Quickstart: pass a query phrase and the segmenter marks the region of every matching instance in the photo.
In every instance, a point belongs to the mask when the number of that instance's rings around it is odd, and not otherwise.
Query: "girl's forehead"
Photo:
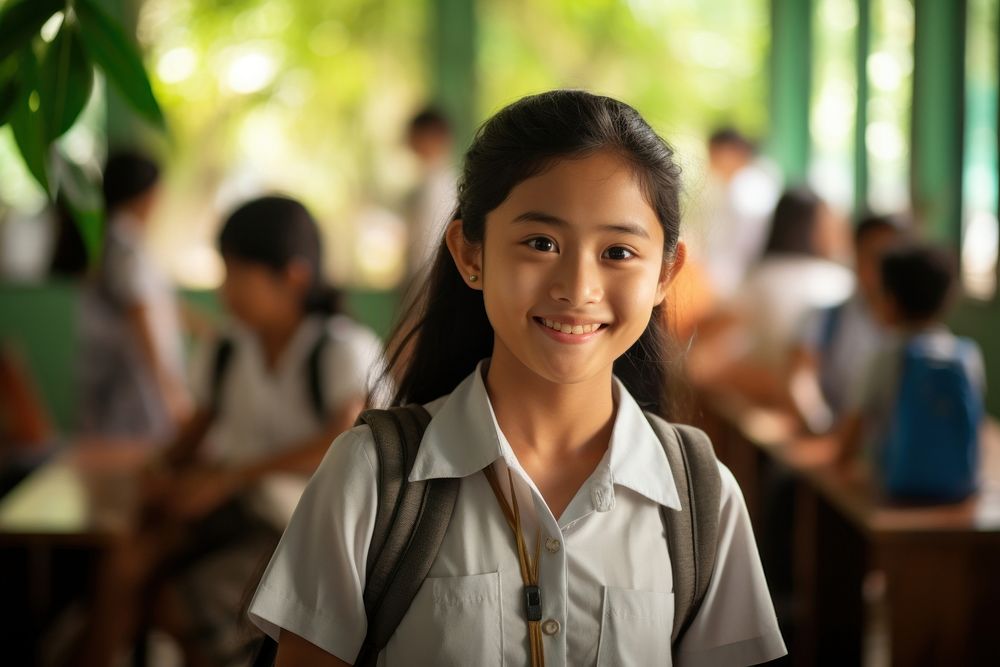
[[[627,223],[645,228],[650,235],[663,234],[655,211],[649,203],[642,184],[631,164],[616,154],[605,151],[579,158],[557,160],[544,171],[516,185],[502,204],[492,212],[491,217],[512,222],[531,220],[543,221],[547,217],[556,218],[569,226],[580,228],[613,223]]]

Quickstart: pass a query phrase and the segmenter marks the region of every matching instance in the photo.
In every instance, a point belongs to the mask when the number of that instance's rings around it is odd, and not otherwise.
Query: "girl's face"
[[[285,271],[275,271],[262,264],[232,257],[224,257],[226,273],[221,290],[223,300],[229,312],[251,329],[257,331],[268,331],[285,326],[301,316],[301,305],[308,279],[308,268],[305,276],[300,276],[301,268],[291,264]]]
[[[672,271],[684,259],[682,246],[672,267],[664,263],[664,231],[631,171],[622,159],[608,151],[583,158],[559,161],[543,173],[517,184],[500,206],[487,215],[483,247],[466,248],[458,262],[470,287],[483,289],[486,311],[495,333],[494,363],[515,359],[530,372],[558,384],[577,383],[611,371],[612,363],[635,343],[648,325],[653,307],[662,302]],[[481,276],[475,283],[467,280],[473,272]]]

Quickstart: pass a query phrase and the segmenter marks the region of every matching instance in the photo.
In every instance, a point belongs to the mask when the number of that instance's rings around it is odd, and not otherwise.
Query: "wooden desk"
[[[792,663],[798,665],[860,665],[866,621],[861,582],[872,569],[884,572],[891,661],[893,665],[1000,665],[1000,425],[988,423],[982,438],[983,488],[977,496],[961,504],[919,507],[894,505],[879,495],[862,469],[834,466],[837,445],[831,438],[795,438],[789,418],[730,399],[709,398],[706,425],[722,438],[719,458],[732,460],[734,473],[747,491],[748,504],[757,529],[766,518],[761,515],[761,461],[766,458],[791,472],[795,482],[794,536],[795,588],[795,633]]]
[[[101,545],[108,539],[129,529],[133,523],[138,500],[137,473],[150,456],[151,448],[135,442],[82,441],[56,455],[25,479],[0,501],[0,543],[27,543]]]
[[[41,631],[51,619],[65,586],[54,582],[67,579],[55,570],[69,563],[86,574],[88,562],[96,563],[97,556],[110,542],[127,533],[134,525],[138,508],[138,472],[153,451],[149,446],[134,442],[82,441],[55,456],[27,477],[0,501],[0,552],[4,554],[5,576],[10,576],[9,586],[5,584],[2,615],[6,623],[12,619],[17,631],[5,632],[5,644],[11,655],[33,661]],[[73,582],[84,590],[91,584],[85,579]]]

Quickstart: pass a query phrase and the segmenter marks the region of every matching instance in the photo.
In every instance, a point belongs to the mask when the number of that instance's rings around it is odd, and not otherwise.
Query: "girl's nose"
[[[550,296],[555,300],[573,306],[577,306],[599,302],[603,297],[604,291],[598,264],[581,253],[565,253],[555,271],[550,289]]]

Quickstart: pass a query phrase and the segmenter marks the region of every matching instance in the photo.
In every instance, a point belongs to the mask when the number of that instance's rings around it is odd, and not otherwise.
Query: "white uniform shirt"
[[[775,255],[766,258],[751,270],[734,301],[733,309],[745,315],[748,325],[745,332],[746,338],[738,348],[743,347],[750,358],[777,368],[783,367],[793,344],[798,342],[812,312],[819,308],[831,307],[847,299],[854,288],[854,276],[849,270],[831,261],[817,257],[794,255]]]
[[[109,226],[106,254],[104,261],[108,290],[123,304],[145,306],[148,318],[150,334],[159,356],[168,371],[174,373],[179,381],[183,382],[184,359],[183,354],[183,338],[177,301],[175,291],[166,274],[159,266],[147,249],[138,228],[142,224],[124,213],[119,213]]]
[[[819,355],[821,383],[827,400],[837,416],[842,415],[849,403],[851,394],[858,388],[873,356],[883,343],[885,334],[860,294],[856,293],[844,303],[835,314],[832,308],[818,310],[809,316],[802,341]],[[836,318],[831,325],[830,317]]]
[[[462,478],[456,506],[441,548],[426,580],[379,659],[379,665],[526,665],[529,653],[523,605],[523,588],[513,536],[482,469],[493,463],[504,482],[509,467],[514,477],[530,550],[537,520],[541,522],[543,544],[540,568],[543,618],[555,632],[543,636],[547,665],[670,665],[673,610],[672,574],[659,505],[681,507],[664,449],[633,397],[615,380],[616,416],[608,452],[559,519],[553,516],[497,425],[479,370],[448,395],[426,406],[434,417],[425,434],[410,479],[417,480],[446,477]],[[377,459],[370,430],[359,426],[336,440],[310,483],[270,563],[249,609],[252,620],[274,638],[283,627],[346,661],[354,661],[367,631],[362,597],[377,500]],[[705,600],[680,647],[680,665],[749,665],[785,654],[741,494],[730,472],[720,464],[722,494],[716,569]]]
[[[262,348],[254,334],[238,327],[232,332],[233,350],[219,386],[219,415],[206,435],[205,456],[209,461],[222,465],[244,465],[278,454],[317,434],[345,402],[357,398],[364,399],[378,371],[382,343],[372,331],[343,315],[330,318],[307,317],[296,331],[275,367],[268,369]],[[254,496],[254,507],[280,527],[284,527],[305,485],[305,479],[300,475],[275,473],[262,481]],[[213,366],[217,347],[215,343],[207,346],[195,361],[193,372],[196,400],[200,406],[211,403]],[[317,413],[310,395],[308,376],[308,359],[324,329],[328,338],[320,358],[321,391],[325,407],[323,416]]]

